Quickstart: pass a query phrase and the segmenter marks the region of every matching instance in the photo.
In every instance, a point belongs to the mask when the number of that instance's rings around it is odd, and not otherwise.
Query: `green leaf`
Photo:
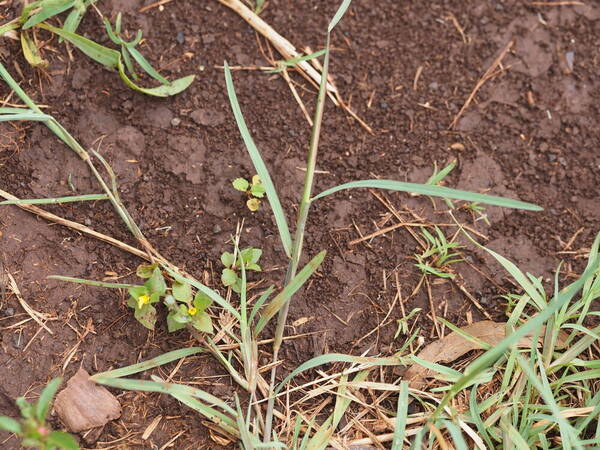
[[[204,352],[206,351],[200,347],[189,347],[191,348],[180,349],[165,353],[149,360],[122,368],[112,370],[96,374],[90,377],[90,380],[96,382],[100,378],[107,379],[123,377],[146,371],[185,357]]]
[[[142,264],[137,267],[136,271],[136,275],[141,278],[146,279],[150,278],[152,276],[153,272],[158,266],[157,264]]]
[[[59,28],[57,28],[45,23],[39,23],[38,27],[54,33],[70,42],[89,57],[95,61],[107,67],[117,68],[121,57],[118,51],[105,47],[79,35]]]
[[[151,293],[158,293],[160,297],[165,295],[167,288],[165,281],[160,269],[157,266],[153,271],[151,277],[146,281],[145,285]]]
[[[25,23],[22,28],[24,30],[30,28],[51,17],[61,13],[65,11],[73,6],[74,2],[73,0],[68,0],[60,4],[55,6],[47,7],[42,8],[41,10],[29,18]]]
[[[175,319],[175,317],[177,313],[178,312],[172,311],[167,315],[167,322],[168,332],[174,332],[183,328],[185,328],[186,324],[179,322]]]
[[[321,355],[307,361],[299,366],[294,370],[278,385],[274,391],[275,394],[279,393],[284,386],[293,378],[300,373],[319,366],[336,362],[343,362],[357,364],[363,364],[371,366],[397,366],[407,364],[401,358],[395,357],[382,358],[364,357],[334,353],[332,354]]]
[[[233,286],[236,282],[238,279],[237,273],[234,271],[230,269],[226,268],[227,269],[223,269],[221,279],[223,285],[226,286]]]
[[[258,271],[258,272],[262,271],[261,267],[257,264],[253,263],[249,263],[246,267],[246,269],[254,271]]]
[[[45,387],[35,405],[35,410],[34,414],[38,421],[43,422],[45,419],[49,409],[51,403],[54,396],[62,381],[62,378],[55,378]]]
[[[65,450],[79,450],[80,448],[75,438],[71,435],[69,433],[57,431],[52,431],[49,435],[47,439],[47,444],[54,445],[59,448]]]
[[[8,200],[0,202],[0,205],[25,204],[57,204],[74,202],[83,201],[90,201],[107,200],[109,199],[108,195],[104,194],[85,194],[87,195],[70,196],[55,198],[26,199],[14,200]]]
[[[179,93],[186,89],[194,81],[195,76],[191,75],[177,79],[167,85],[163,85],[153,88],[142,88],[131,81],[125,72],[120,52],[103,46],[81,36],[49,25],[41,22],[38,27],[45,29],[54,33],[70,42],[95,61],[107,67],[118,69],[120,77],[125,83],[130,88],[148,95],[160,97],[165,97],[174,95]]]
[[[153,68],[143,55],[136,49],[132,46],[126,45],[126,49],[147,74],[158,81],[164,85],[170,85],[170,82]]]
[[[202,332],[209,333],[209,334],[213,333],[213,327],[211,318],[208,314],[204,313],[197,313],[193,318],[192,322],[192,326],[198,330]]]
[[[205,294],[201,292],[197,292],[195,296],[193,304],[199,311],[200,312],[204,312],[212,303],[212,299]]]
[[[22,431],[20,423],[13,419],[9,417],[5,416],[0,416],[0,429],[19,435],[20,435]]]
[[[328,26],[328,33],[332,33],[331,32],[344,15],[346,12],[349,6],[350,6],[351,0],[344,0],[333,17]]]
[[[313,258],[290,282],[263,310],[260,317],[255,330],[257,336],[271,319],[285,304],[304,284],[313,273],[318,269],[326,255],[326,251],[322,251]]]
[[[250,189],[251,194],[255,197],[259,198],[263,198],[266,192],[266,189],[261,185],[253,185]]]
[[[181,302],[188,303],[192,302],[192,292],[191,285],[187,283],[182,283],[175,281],[172,286],[172,293],[175,298],[176,299]]]
[[[397,413],[393,438],[392,448],[402,449],[405,436],[405,431],[407,420],[409,396],[409,387],[407,381],[401,381],[398,397]]]
[[[134,317],[145,327],[153,331],[156,321],[156,310],[151,304],[147,304],[142,306],[142,308],[136,308],[134,312]]]
[[[384,189],[419,194],[423,195],[475,202],[511,208],[535,211],[540,211],[544,209],[533,204],[516,200],[476,193],[469,192],[440,186],[435,186],[389,180],[375,180],[364,180],[347,183],[328,189],[324,191],[312,198],[313,201],[340,191],[345,189],[356,188],[369,188]]]
[[[20,38],[23,52],[23,55],[30,66],[37,68],[46,68],[49,62],[43,59],[36,44],[29,36],[28,32],[22,31],[20,34]]]
[[[262,251],[261,249],[253,248],[249,248],[242,250],[240,253],[243,260],[246,266],[250,264],[258,263],[259,260],[262,255]]]
[[[284,250],[287,256],[291,258],[292,241],[285,215],[275,188],[270,176],[269,172],[251,136],[241,111],[233,83],[231,72],[227,63],[228,62],[224,62],[224,69],[227,91],[231,106],[234,115],[243,140],[256,171],[259,176],[262,183],[266,190],[267,197],[271,206],[280,236]]]
[[[234,256],[233,254],[228,252],[224,252],[221,256],[221,261],[222,263],[225,267],[230,268],[234,265]]]

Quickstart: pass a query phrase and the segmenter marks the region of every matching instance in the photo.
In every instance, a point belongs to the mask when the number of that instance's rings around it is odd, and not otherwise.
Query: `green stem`
[[[311,202],[311,197],[317,158],[324,108],[326,100],[329,57],[330,34],[328,32],[327,37],[324,64],[321,76],[321,80],[314,118],[307,161],[306,173],[304,181],[304,185],[297,220],[291,258],[287,270],[284,285],[288,285],[295,276],[302,253],[305,229]],[[273,346],[273,362],[278,361],[278,354],[283,340],[285,327],[289,310],[290,298],[279,311]],[[277,366],[275,364],[271,372],[271,376],[265,424],[264,442],[269,442],[271,438],[272,423],[275,398],[273,392],[276,381]]]

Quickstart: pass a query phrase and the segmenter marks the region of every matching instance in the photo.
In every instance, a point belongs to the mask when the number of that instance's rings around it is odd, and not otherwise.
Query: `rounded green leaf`
[[[185,323],[184,323],[177,321],[175,317],[177,313],[176,312],[172,312],[168,314],[167,319],[168,332],[174,332],[183,328],[185,328]]]
[[[246,179],[242,178],[237,178],[232,182],[233,188],[239,191],[245,192],[247,191],[249,186],[249,182]]]
[[[213,331],[212,320],[208,314],[196,314],[192,322],[192,326],[198,330],[207,333],[212,333]]]
[[[262,251],[261,249],[253,248],[248,248],[241,251],[241,256],[243,260],[246,265],[257,263],[262,255]]]
[[[173,295],[177,300],[181,302],[188,303],[192,301],[192,292],[191,285],[187,283],[181,283],[177,281],[173,283],[172,290]]]
[[[247,204],[248,209],[253,212],[257,211],[260,207],[260,200],[256,198],[252,198],[248,200],[247,200],[246,204]]]
[[[204,312],[212,303],[212,299],[211,299],[206,295],[200,292],[197,292],[193,304],[194,302],[194,307],[196,307],[200,312]]]
[[[147,279],[151,277],[154,270],[157,266],[157,264],[142,264],[137,267],[136,271],[136,275],[141,278]]]
[[[231,268],[234,264],[234,255],[228,252],[224,252],[221,256],[221,261],[224,266],[228,268]]]
[[[153,293],[158,293],[160,297],[165,295],[167,287],[163,276],[159,268],[157,266],[153,271],[151,276],[145,284],[146,287]]]
[[[236,282],[238,280],[238,276],[236,272],[230,269],[226,268],[222,272],[221,280],[224,286],[233,286]]]

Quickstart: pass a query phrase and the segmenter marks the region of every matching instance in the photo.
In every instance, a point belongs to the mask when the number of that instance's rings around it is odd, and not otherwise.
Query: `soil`
[[[338,87],[355,112],[375,130],[372,135],[331,102],[326,107],[315,192],[346,181],[375,177],[424,182],[438,168],[456,159],[457,167],[445,181],[448,186],[508,196],[542,205],[543,213],[486,208],[489,224],[464,211],[457,217],[480,234],[480,240],[534,275],[550,278],[562,260],[561,280],[568,281],[581,271],[600,219],[600,111],[599,6],[532,6],[516,0],[497,1],[369,2],[356,0],[334,34],[331,72]],[[115,0],[97,4],[106,16],[122,12],[124,27],[132,32],[141,27],[145,37],[141,50],[170,79],[194,73],[198,76],[189,89],[173,98],[155,99],[130,90],[112,73],[73,50],[73,58],[53,39],[45,43],[50,66],[46,72],[29,69],[13,40],[0,41],[2,62],[38,104],[48,105],[47,110],[86,147],[97,149],[116,171],[123,201],[151,243],[172,262],[219,289],[220,253],[231,248],[229,241],[240,219],[245,219],[241,245],[263,248],[263,274],[251,276],[253,281],[265,280],[255,291],[283,278],[286,261],[268,205],[251,214],[230,180],[254,173],[228,104],[221,62],[244,66],[268,64],[260,50],[266,45],[242,19],[216,1],[197,2],[179,1],[138,13],[151,0]],[[452,223],[443,202],[403,194],[344,191],[314,204],[308,225],[304,261],[324,249],[329,251],[323,267],[291,304],[288,334],[316,333],[284,345],[282,373],[323,352],[389,353],[400,347],[402,336],[394,340],[398,318],[416,308],[422,308],[418,323],[426,340],[435,339],[430,303],[438,316],[459,325],[485,317],[457,287],[461,284],[493,319],[503,320],[505,301],[501,296],[514,288],[506,273],[486,253],[468,246],[464,263],[456,264],[457,282],[439,280],[411,295],[421,276],[413,256],[420,248],[405,226],[353,245],[349,242],[397,222],[390,210],[409,223],[419,217],[436,224]],[[153,333],[136,323],[121,292],[47,280],[51,274],[129,282],[140,260],[114,247],[36,217],[13,206],[3,206],[0,213],[0,262],[14,277],[27,304],[49,317],[50,334],[29,320],[16,297],[4,286],[0,300],[0,414],[16,415],[13,398],[26,394],[31,398],[53,376],[72,376],[81,365],[90,373],[125,366],[192,343],[186,331],[167,335],[163,320]],[[234,71],[235,86],[247,123],[274,179],[291,224],[297,208],[310,129],[283,78],[254,70]],[[84,163],[39,123],[0,124],[0,188],[22,198],[56,197],[76,193],[100,192]],[[175,448],[221,448],[190,410],[160,395],[116,391],[124,408],[124,417],[87,437],[87,447],[158,448],[176,437]],[[270,0],[261,16],[295,45],[321,49],[327,22],[340,2]],[[107,202],[44,207],[49,211],[136,245]],[[232,396],[232,382],[208,356],[187,358],[172,380],[191,381],[217,395]],[[515,43],[502,60],[501,71],[484,84],[453,130],[449,126],[482,75],[511,39]],[[89,11],[79,31],[108,46],[100,19]],[[315,90],[296,74],[291,74],[308,109],[314,107]],[[19,13],[18,1],[1,8],[4,23]],[[159,414],[163,418],[148,440],[141,440],[144,431]],[[1,435],[3,448],[16,448],[16,442]],[[389,314],[389,319],[377,331],[364,338]],[[441,226],[450,237],[457,228]],[[5,85],[0,86],[2,99],[9,95]],[[168,377],[172,365],[158,372]],[[270,349],[263,347],[266,364]]]

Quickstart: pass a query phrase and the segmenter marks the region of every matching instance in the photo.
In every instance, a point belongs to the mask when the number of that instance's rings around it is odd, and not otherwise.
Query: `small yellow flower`
[[[188,311],[189,315],[193,316],[193,315],[197,314],[198,311],[196,307],[192,307],[191,309],[190,307]]]
[[[144,294],[144,295],[139,296],[137,301],[138,305],[138,308],[142,308],[143,306],[144,305],[149,304],[150,300],[150,298],[149,296]]]

